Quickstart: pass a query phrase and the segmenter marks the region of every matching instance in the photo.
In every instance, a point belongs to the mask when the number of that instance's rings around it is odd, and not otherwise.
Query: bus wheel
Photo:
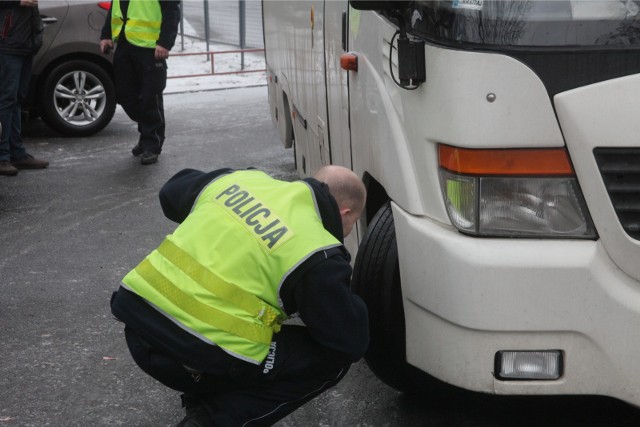
[[[439,392],[444,383],[416,368],[406,362],[405,325],[396,239],[393,216],[390,203],[386,202],[372,219],[360,245],[355,262],[351,289],[362,298],[367,305],[369,313],[370,343],[365,358],[366,363],[375,375],[386,384],[400,391],[417,393],[432,392]]]

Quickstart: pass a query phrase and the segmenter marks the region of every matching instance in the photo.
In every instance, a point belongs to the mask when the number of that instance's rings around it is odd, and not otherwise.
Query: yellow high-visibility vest
[[[125,27],[125,35],[127,39],[131,44],[142,47],[155,48],[156,43],[159,38],[162,20],[162,15],[160,5],[157,0],[130,0],[127,12],[127,19]],[[112,38],[116,42],[121,32],[124,22],[119,0],[112,0],[111,20]]]
[[[204,341],[221,347],[228,353],[243,360],[258,364],[267,356],[273,333],[279,331],[281,322],[287,318],[278,294],[281,285],[291,272],[306,259],[319,251],[341,245],[340,241],[325,229],[320,218],[312,189],[304,181],[286,182],[276,180],[259,171],[239,171],[217,178],[201,192],[190,214],[165,241],[123,279],[124,286],[141,297],[181,327]]]

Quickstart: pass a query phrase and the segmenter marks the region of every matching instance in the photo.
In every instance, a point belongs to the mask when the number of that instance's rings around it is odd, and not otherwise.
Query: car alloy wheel
[[[61,64],[54,69],[45,81],[43,97],[43,118],[47,124],[60,133],[71,136],[88,136],[104,128],[110,121],[115,111],[115,91],[113,83],[107,72],[97,65],[87,61],[77,60]]]

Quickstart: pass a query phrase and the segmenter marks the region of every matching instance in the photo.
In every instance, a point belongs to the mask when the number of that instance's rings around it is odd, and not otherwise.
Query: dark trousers
[[[123,37],[118,43],[114,56],[114,67],[117,102],[122,106],[125,112],[133,121],[137,123],[140,136],[138,142],[143,150],[160,154],[165,137],[165,122],[163,100],[163,92],[166,86],[167,70],[166,60],[155,60],[154,55],[155,49],[135,46],[126,41]]]
[[[127,343],[134,359],[143,371],[170,388],[183,392],[189,400],[196,400],[205,404],[214,424],[218,426],[267,426],[273,424],[337,383],[346,375],[349,366],[338,366],[326,357],[322,349],[309,335],[305,327],[285,325],[274,337],[269,355],[259,366],[242,361],[221,351],[212,355],[216,362],[213,372],[196,372],[188,369],[179,362],[159,352],[129,328],[125,328]]]
[[[32,55],[17,55],[0,53],[0,124],[2,128],[0,136],[0,161],[21,160],[26,156],[26,151],[21,139],[21,105],[27,95],[32,67]]]

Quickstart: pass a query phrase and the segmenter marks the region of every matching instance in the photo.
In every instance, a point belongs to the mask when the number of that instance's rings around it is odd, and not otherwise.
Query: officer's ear
[[[342,222],[343,236],[344,237],[348,236],[352,230],[355,223],[358,219],[351,208],[345,207],[340,208],[340,213]]]
[[[339,209],[341,217],[344,217],[349,215],[352,211],[352,209],[345,207]]]

